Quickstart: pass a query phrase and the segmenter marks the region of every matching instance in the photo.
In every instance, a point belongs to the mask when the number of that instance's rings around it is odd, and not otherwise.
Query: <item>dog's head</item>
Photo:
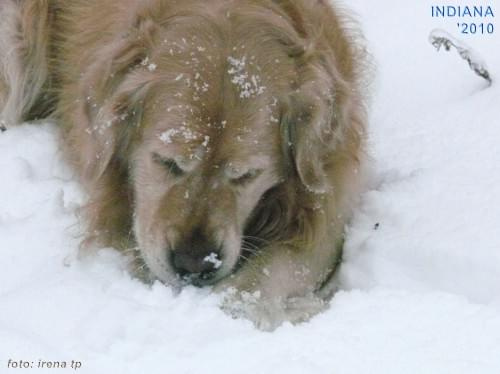
[[[236,11],[220,19],[195,15],[179,15],[161,23],[146,15],[120,43],[114,42],[88,71],[84,84],[89,101],[85,105],[91,144],[99,158],[88,163],[88,177],[98,180],[118,164],[127,170],[127,179],[122,182],[132,187],[134,233],[145,261],[157,278],[169,283],[187,280],[195,284],[213,283],[231,273],[241,258],[249,219],[267,208],[262,199],[272,190],[283,186],[292,193],[325,193],[330,187],[325,170],[342,114],[334,112],[333,100],[342,100],[342,82],[333,90],[336,72],[326,69],[323,55],[307,50],[313,48],[286,12],[281,15],[252,9],[244,16]]]

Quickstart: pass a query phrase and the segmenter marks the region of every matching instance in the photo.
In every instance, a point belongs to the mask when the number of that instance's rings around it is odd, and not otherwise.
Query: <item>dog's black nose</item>
[[[206,251],[200,253],[192,251],[180,251],[176,249],[176,250],[172,252],[172,265],[177,274],[178,274],[182,277],[194,275],[207,280],[209,276],[217,270],[221,263],[218,251],[204,252]]]
[[[205,235],[201,234],[200,230],[195,230],[187,239],[182,241],[177,245],[173,249],[171,253],[171,263],[174,270],[180,277],[195,284],[200,283],[207,283],[215,274],[217,270],[222,264],[220,252],[220,248],[206,239]]]

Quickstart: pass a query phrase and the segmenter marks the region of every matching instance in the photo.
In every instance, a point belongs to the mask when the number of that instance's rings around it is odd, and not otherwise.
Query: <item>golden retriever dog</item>
[[[189,283],[198,286],[213,285],[215,291],[224,293],[222,308],[235,316],[245,316],[262,329],[273,329],[283,321],[301,322],[322,309],[324,303],[318,294],[339,263],[346,224],[350,218],[359,190],[365,131],[364,75],[365,59],[362,41],[348,17],[325,0],[0,0],[0,113],[4,128],[16,123],[48,117],[59,123],[64,151],[90,198],[84,207],[89,241],[117,248],[137,248],[152,277],[176,288]]]

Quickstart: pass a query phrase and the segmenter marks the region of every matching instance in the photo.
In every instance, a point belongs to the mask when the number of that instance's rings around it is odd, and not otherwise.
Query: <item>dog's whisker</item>
[[[260,251],[260,248],[252,245],[248,243],[244,243],[242,246],[242,250],[243,248],[247,251],[252,253],[256,253]]]
[[[131,228],[128,233],[128,235],[127,240],[130,241],[132,237],[133,233],[133,228]]]
[[[242,242],[243,245],[248,245],[252,247],[252,248],[259,249],[262,247],[256,244],[251,241],[249,241],[245,239],[243,239]]]
[[[261,252],[258,248],[254,248],[248,247],[245,245],[244,245],[241,247],[242,251],[247,252],[253,254],[257,254]]]
[[[261,237],[254,236],[245,234],[246,235],[243,235],[244,238],[253,239],[261,241],[267,241],[267,240]]]
[[[264,244],[268,244],[271,243],[267,240],[263,238],[254,236],[246,235],[244,235],[243,238],[245,240],[257,241],[262,243]]]
[[[121,249],[122,254],[123,253],[126,253],[139,252],[139,247],[135,246],[134,247],[124,248],[126,249]]]
[[[250,258],[243,255],[240,255],[239,258],[244,259],[242,260],[248,261],[249,259]]]
[[[260,251],[254,251],[247,248],[242,247],[242,254],[240,254],[241,257],[241,255],[254,259],[261,258],[263,257],[263,253]]]

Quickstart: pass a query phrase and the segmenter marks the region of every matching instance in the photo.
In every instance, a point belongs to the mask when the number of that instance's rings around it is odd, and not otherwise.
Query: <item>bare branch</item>
[[[491,76],[484,61],[479,54],[463,42],[455,38],[445,31],[440,29],[434,29],[430,34],[429,39],[430,43],[439,51],[443,45],[446,51],[448,51],[453,47],[454,47],[462,58],[468,62],[470,68],[478,75],[488,81],[491,86],[492,80]]]

